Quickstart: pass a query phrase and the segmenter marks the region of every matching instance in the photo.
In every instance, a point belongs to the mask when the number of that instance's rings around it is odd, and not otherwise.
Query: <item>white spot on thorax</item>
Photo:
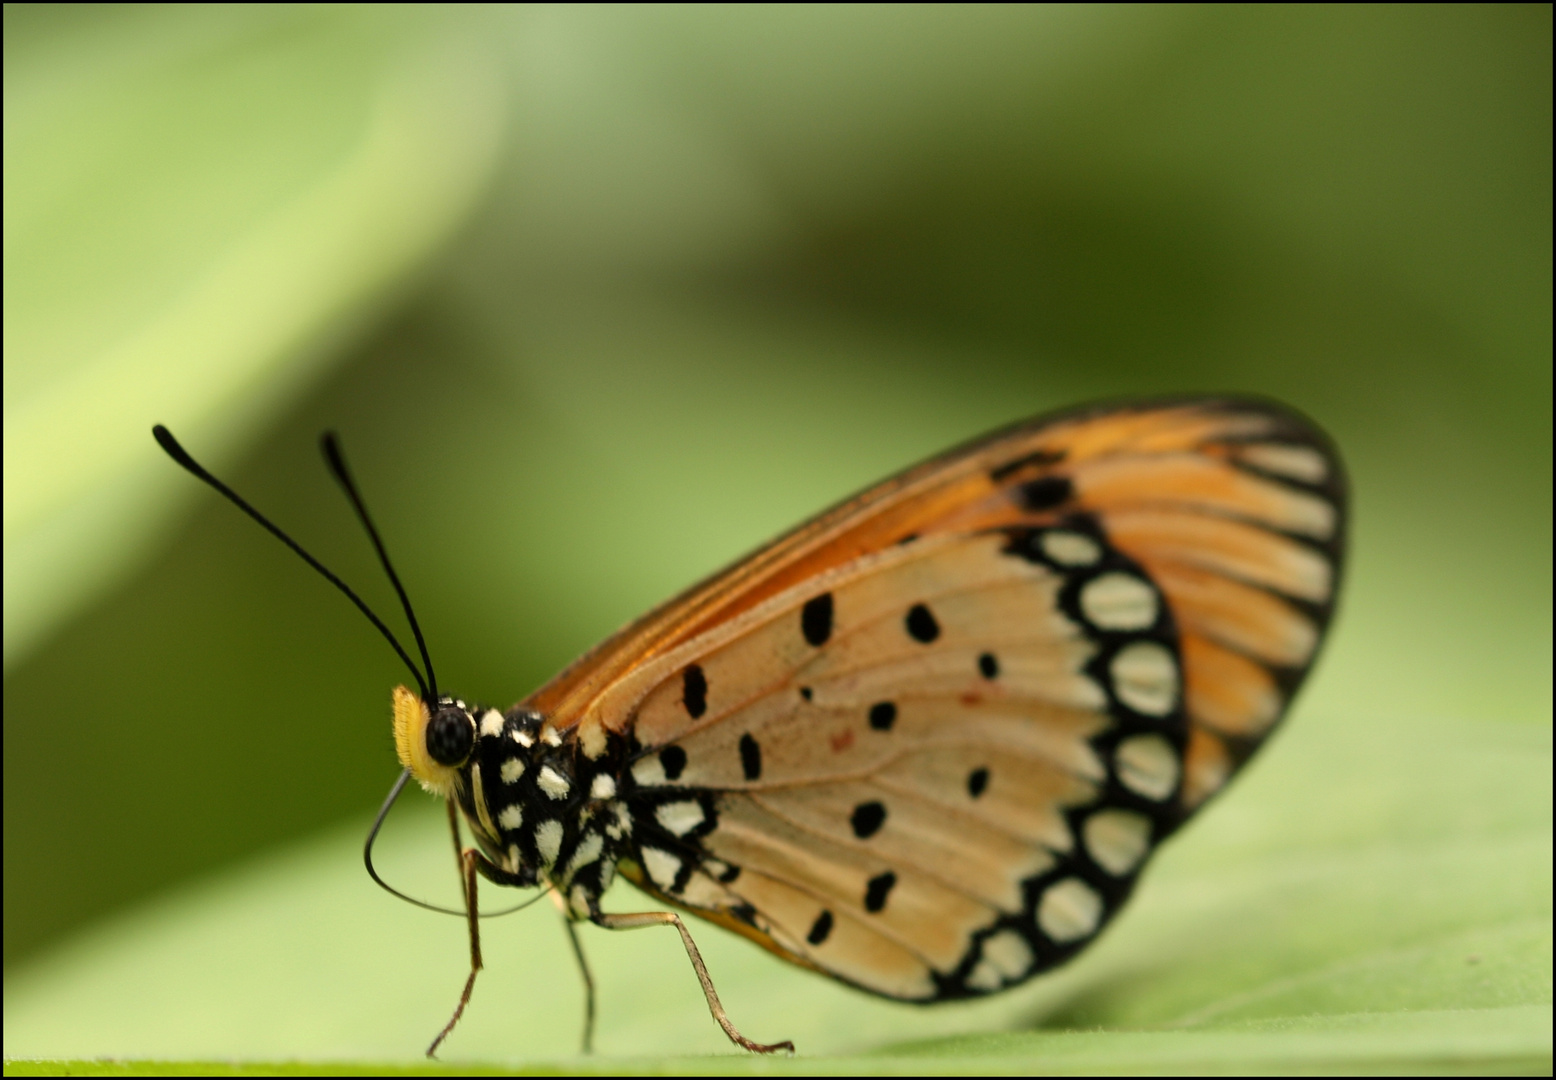
[[[518,757],[511,757],[504,762],[500,770],[501,779],[507,784],[516,783],[523,775],[526,769],[526,763]]]
[[[565,878],[570,879],[580,870],[598,860],[603,850],[603,838],[597,833],[591,832],[585,836],[578,846],[565,871]]]
[[[537,784],[545,794],[555,801],[567,797],[571,789],[571,785],[568,779],[547,764],[541,768],[537,777]]]
[[[682,866],[682,860],[675,855],[657,848],[645,847],[641,849],[645,870],[652,881],[662,889],[670,890]]]
[[[600,800],[606,800],[614,798],[617,790],[616,783],[613,777],[605,774],[600,774],[593,779],[590,789],[590,798]]]
[[[1057,882],[1045,891],[1040,901],[1036,915],[1039,928],[1054,942],[1062,944],[1082,939],[1093,933],[1097,927],[1102,913],[1102,898],[1080,878],[1070,877]]]
[[[1179,681],[1177,664],[1168,649],[1160,643],[1151,641],[1137,641],[1123,647],[1114,657],[1109,668],[1117,698],[1135,711],[1148,716],[1159,717],[1169,715],[1178,704]]]
[[[1156,801],[1164,800],[1175,791],[1178,784],[1180,767],[1177,755],[1166,739],[1158,735],[1139,735],[1122,740],[1115,749],[1115,770],[1121,784],[1138,794]]]
[[[543,865],[549,867],[553,865],[558,855],[563,837],[563,828],[561,822],[553,819],[541,822],[535,829],[534,836],[538,853]]]
[[[534,739],[532,735],[522,727],[515,727],[511,732],[511,738],[521,746],[527,748],[534,746]]]
[[[611,805],[610,809],[614,817],[614,822],[606,826],[606,832],[613,839],[620,839],[625,836],[630,836],[632,831],[632,819],[628,810],[623,803],[618,802]]]
[[[1117,809],[1105,809],[1090,815],[1082,825],[1082,837],[1086,850],[1097,864],[1113,876],[1124,876],[1137,867],[1149,848],[1152,825],[1150,819],[1138,813]]]
[[[483,715],[480,722],[480,735],[487,737],[500,737],[504,727],[504,719],[501,713],[494,709],[489,709]]]
[[[1097,628],[1107,630],[1141,630],[1152,626],[1157,621],[1158,603],[1155,589],[1135,575],[1121,572],[1111,572],[1099,575],[1084,586],[1079,597],[1081,610],[1087,621]]]
[[[541,732],[540,737],[542,742],[549,746],[555,747],[561,745],[563,740],[561,735],[556,729],[549,727],[544,727]]]
[[[1066,566],[1083,566],[1095,564],[1102,557],[1102,549],[1094,539],[1083,534],[1064,530],[1050,530],[1041,534],[1040,541],[1044,554],[1055,563]]]
[[[499,825],[505,830],[512,831],[520,828],[523,820],[522,809],[519,804],[513,804],[506,807],[500,812],[497,820]]]
[[[705,813],[700,803],[694,799],[661,804],[655,811],[656,820],[674,836],[683,836],[700,826],[705,821]]]

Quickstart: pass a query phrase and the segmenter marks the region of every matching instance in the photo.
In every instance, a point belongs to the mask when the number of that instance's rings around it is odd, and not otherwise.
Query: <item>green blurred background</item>
[[[1356,486],[1355,556],[1339,628],[1303,710],[1377,719],[1391,733],[1433,716],[1543,732],[1551,721],[1551,11],[1550,7],[69,8],[5,6],[5,957],[8,999],[79,934],[238,866],[355,830],[394,777],[387,690],[406,675],[368,625],[289,553],[165,460],[148,433],[161,423],[387,614],[393,597],[316,453],[317,432],[336,427],[419,611],[444,687],[496,704],[517,700],[598,638],[666,595],[848,492],[985,428],[1092,397],[1200,390],[1274,394],[1318,418],[1345,450]],[[444,854],[417,804],[408,833]],[[458,936],[429,916],[454,974]],[[573,975],[561,973],[556,994],[574,1009]]]

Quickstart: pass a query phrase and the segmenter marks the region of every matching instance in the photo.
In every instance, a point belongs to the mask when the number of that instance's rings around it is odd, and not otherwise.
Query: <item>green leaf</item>
[[[501,80],[469,27],[430,14],[386,15],[372,8],[171,7],[72,16],[6,8],[5,100],[5,307],[4,640],[7,666],[137,561],[189,493],[148,439],[151,424],[163,421],[225,461],[342,354],[339,345],[459,225],[490,174],[502,128]]]

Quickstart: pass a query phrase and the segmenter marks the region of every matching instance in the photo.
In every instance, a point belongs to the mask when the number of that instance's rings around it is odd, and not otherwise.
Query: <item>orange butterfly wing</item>
[[[1346,485],[1332,445],[1308,422],[1269,402],[1211,399],[1096,408],[1030,421],[949,452],[846,501],[652,612],[600,645],[525,702],[576,733],[584,754],[599,753],[608,731],[629,735],[640,749],[631,776],[653,819],[625,873],[647,891],[743,933],[786,957],[887,996],[926,1001],[995,991],[1060,962],[1088,943],[1125,899],[1149,851],[1237,770],[1278,721],[1309,667],[1331,615],[1343,555]]]

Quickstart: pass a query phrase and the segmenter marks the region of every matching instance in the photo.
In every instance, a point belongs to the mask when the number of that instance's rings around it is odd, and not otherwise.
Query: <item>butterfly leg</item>
[[[471,958],[471,968],[458,1003],[451,1018],[431,1043],[426,1052],[426,1056],[433,1057],[438,1047],[452,1031],[458,1022],[471,997],[476,976],[483,966],[480,947],[477,896],[477,875],[480,862],[485,860],[475,849],[464,849],[460,854],[462,881],[469,931]]]
[[[706,998],[711,1014],[731,1041],[747,1050],[759,1053],[772,1053],[783,1051],[791,1055],[795,1052],[793,1042],[787,1041],[771,1044],[759,1043],[742,1036],[727,1017],[699,951],[681,918],[673,912],[650,912],[630,914],[618,914],[595,911],[591,916],[591,921],[609,930],[624,930],[657,925],[673,925],[678,931]]]
[[[471,969],[453,1015],[428,1048],[426,1055],[431,1057],[457,1024],[471,997],[476,976],[483,966],[480,944],[477,892],[477,873],[496,883],[508,885],[525,885],[531,883],[518,878],[492,863],[479,850],[462,847],[458,821],[458,811],[450,800],[447,804],[457,862],[460,868],[461,887],[467,916],[470,945]]]
[[[585,1020],[582,1041],[582,1052],[586,1054],[592,1053],[592,1039],[595,1017],[595,988],[591,972],[581,946],[574,920],[568,917],[564,922],[576,957],[585,987]]]

